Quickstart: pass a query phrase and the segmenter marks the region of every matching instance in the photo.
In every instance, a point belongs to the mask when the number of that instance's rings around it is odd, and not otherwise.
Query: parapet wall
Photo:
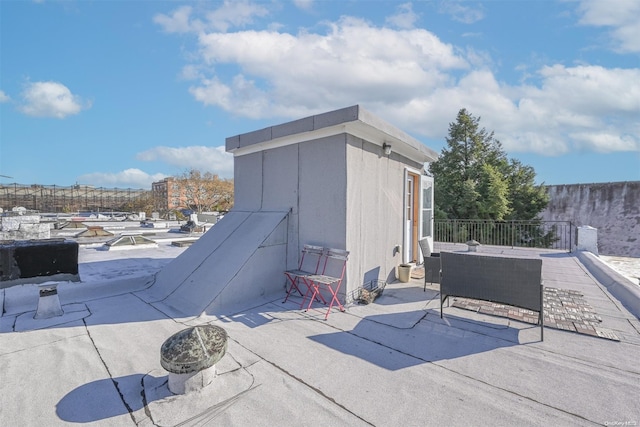
[[[40,215],[28,215],[30,214],[21,215],[9,213],[0,216],[0,240],[18,240],[41,239],[45,239],[50,238],[50,226],[45,223],[40,223]]]
[[[590,226],[598,229],[598,248],[600,254],[617,256],[640,257],[640,181],[625,182],[560,185],[548,186],[547,189],[550,199],[547,209],[541,213],[543,219],[549,221],[571,221],[577,226]]]
[[[8,240],[0,241],[0,289],[24,283],[42,283],[47,281],[62,280],[79,281],[78,259],[79,247],[77,242],[59,238],[57,239],[27,240]]]

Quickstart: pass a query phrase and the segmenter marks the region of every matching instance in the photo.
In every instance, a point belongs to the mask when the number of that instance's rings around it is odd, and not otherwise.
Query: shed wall
[[[235,157],[235,191],[236,197],[234,211],[289,211],[287,269],[297,266],[299,253],[302,247],[306,243],[338,248],[346,248],[346,187],[347,183],[346,164],[346,134],[332,136]],[[281,283],[285,283],[283,275]]]
[[[422,165],[393,153],[389,156],[384,156],[379,146],[362,139],[348,136],[347,159],[348,182],[347,187],[347,246],[352,252],[350,259],[350,287],[345,291],[350,292],[373,279],[381,279],[390,282],[395,280],[395,267],[402,262],[402,251],[394,252],[394,247],[403,245],[404,173],[407,166],[420,171]]]
[[[239,156],[235,160],[236,210],[257,211],[289,211],[287,268],[297,267],[299,253],[304,244],[314,244],[328,247],[343,248],[351,252],[341,293],[343,298],[370,280],[381,279],[390,282],[395,280],[395,267],[402,262],[402,252],[394,252],[394,248],[403,244],[404,173],[407,166],[420,171],[423,165],[392,152],[390,156],[384,156],[380,146],[348,134],[340,134]]]
[[[258,152],[234,158],[234,210],[243,211],[256,211],[260,210],[262,202],[262,153]]]
[[[352,250],[346,247],[346,194],[347,180],[346,157],[346,134],[342,134],[334,136],[310,141],[299,144],[299,226],[298,230],[299,240],[299,247],[306,243],[319,244],[325,246]]]

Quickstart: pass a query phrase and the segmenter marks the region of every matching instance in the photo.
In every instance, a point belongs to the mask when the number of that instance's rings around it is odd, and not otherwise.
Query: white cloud
[[[6,95],[4,91],[0,90],[0,103],[3,103],[8,102],[12,99],[7,95]]]
[[[598,0],[581,0],[578,10],[581,16],[579,22],[583,25],[601,27],[610,27],[609,33],[615,50],[621,53],[635,53],[640,52],[640,2],[636,0],[610,0],[606,1]]]
[[[480,6],[476,8],[467,5],[468,3],[464,5],[460,0],[446,0],[441,2],[439,12],[450,15],[453,20],[467,24],[471,24],[484,19],[484,12]]]
[[[84,103],[80,97],[71,93],[71,91],[64,85],[60,83],[51,81],[44,82],[34,82],[28,84],[22,94],[23,102],[19,109],[25,114],[38,117],[53,117],[61,119],[71,115],[77,114],[82,110],[90,107],[90,103]]]
[[[154,16],[153,21],[161,26],[165,32],[172,33],[199,33],[205,31],[220,31],[224,32],[233,27],[237,27],[242,28],[254,22],[254,18],[266,16],[269,12],[265,7],[245,0],[225,0],[221,7],[215,10],[204,13],[204,19],[192,18],[193,8],[189,6],[181,6],[168,15],[162,14],[158,14]]]
[[[184,66],[181,71],[179,77],[184,80],[196,80],[199,78],[203,77],[203,75],[200,70],[200,69],[201,68],[194,64],[189,64],[185,66]]]
[[[203,30],[203,25],[201,21],[197,20],[191,20],[190,17],[193,9],[189,6],[181,6],[175,10],[169,15],[161,14],[157,14],[153,17],[153,21],[161,26],[165,32],[172,33],[185,33]]]
[[[364,20],[345,16],[334,22],[325,22],[324,32],[305,30],[295,34],[274,31],[202,32],[197,37],[199,59],[185,67],[183,74],[194,81],[188,91],[202,104],[220,108],[233,114],[258,119],[279,117],[293,119],[350,105],[359,104],[414,135],[443,141],[459,109],[466,108],[473,114],[482,118],[481,125],[494,132],[508,150],[555,155],[577,150],[601,151],[640,150],[640,123],[640,69],[615,69],[585,64],[571,67],[552,63],[537,70],[523,69],[529,77],[520,84],[508,84],[499,80],[492,70],[495,66],[493,59],[485,52],[459,48],[442,42],[437,36],[423,29],[396,29],[375,26]]]
[[[495,135],[509,152],[531,152],[552,156],[574,151],[614,152],[619,151],[640,151],[640,123],[637,119],[640,115],[640,70],[610,69],[594,66],[565,67],[561,65],[541,68],[537,73],[541,80],[539,85],[511,86],[498,82],[493,74],[486,70],[474,70],[448,85],[437,88],[429,93],[391,106],[382,101],[371,108],[388,120],[411,133],[442,141],[448,132],[448,124],[454,121],[459,108],[467,108],[473,115],[481,117],[481,125],[487,129],[495,131]]]
[[[415,23],[418,19],[418,15],[413,11],[412,3],[405,3],[398,6],[398,12],[394,15],[387,17],[386,22],[391,25],[403,29],[410,29],[414,27]]]
[[[577,150],[586,150],[602,152],[625,151],[640,151],[640,124],[632,118],[640,116],[640,70],[616,69],[608,69],[598,66],[567,67],[560,65],[541,68],[538,73],[542,80],[540,86],[522,86],[514,89],[514,99],[518,104],[518,110],[514,120],[508,126],[501,126],[506,136],[502,141],[513,149],[532,151],[552,155]],[[534,139],[530,136],[535,133],[540,136]],[[540,143],[541,137],[545,137],[545,143]]]
[[[152,182],[161,180],[167,176],[163,174],[149,174],[139,169],[132,168],[114,173],[105,173],[99,172],[82,175],[78,177],[77,181],[81,183],[90,183],[95,186],[104,187],[133,188],[138,189],[150,189]]]
[[[575,133],[571,135],[573,139],[582,143],[581,145],[586,149],[590,149],[594,151],[604,153],[614,151],[640,151],[640,143],[637,138],[633,138],[627,135],[619,135],[612,131],[612,129],[607,129],[599,130],[595,129],[591,132]]]
[[[460,108],[467,108],[473,115],[482,117],[481,124],[488,129],[493,129],[492,117],[498,117],[497,122],[510,121],[517,112],[513,101],[503,86],[496,80],[494,75],[488,70],[474,70],[457,80],[453,80],[423,95],[415,97],[408,102],[392,106],[380,105],[380,109],[376,108],[379,113],[383,112],[385,117],[390,121],[411,133],[418,134],[433,139],[444,139],[448,132],[448,124],[454,120]]]
[[[208,171],[217,174],[223,178],[233,178],[233,155],[225,152],[225,147],[210,147],[200,146],[180,147],[176,148],[172,147],[159,146],[137,154],[135,159],[143,161],[155,161],[164,163],[172,167],[172,169],[179,168],[181,172],[193,168],[204,172]],[[94,186],[128,188],[139,188],[150,189],[152,182],[159,181],[169,175],[161,173],[150,174],[136,168],[131,168],[118,172],[99,172],[86,174],[78,177],[77,181],[83,183],[90,183]]]
[[[254,22],[254,17],[260,17],[268,15],[268,10],[259,4],[254,4],[248,1],[242,0],[225,0],[224,4],[219,8],[214,11],[207,13],[206,17],[210,28],[221,31],[226,31],[232,27],[244,27]]]
[[[308,111],[318,111],[338,105],[350,105],[355,102],[372,103],[381,100],[396,102],[430,90],[442,84],[449,78],[443,71],[467,68],[467,62],[455,52],[453,47],[442,42],[430,32],[420,29],[397,31],[386,28],[377,28],[360,19],[344,18],[336,23],[330,23],[326,34],[301,33],[297,35],[264,31],[247,31],[232,33],[211,33],[199,35],[201,59],[207,64],[216,64],[216,69],[226,64],[238,65],[242,72],[225,81],[221,74],[204,78],[189,90],[201,102],[254,118],[270,116],[296,116]]]
[[[497,81],[490,71],[472,71],[450,86],[439,88],[423,98],[414,100],[401,108],[390,108],[386,116],[413,132],[432,138],[442,139],[447,133],[447,124],[453,121],[458,110],[464,107],[476,116],[480,116],[482,126],[495,132],[496,136],[508,151],[533,152],[545,155],[558,155],[573,151],[593,151],[602,152],[625,151],[640,151],[640,124],[635,118],[640,116],[640,70],[610,69],[594,66],[565,67],[560,64],[538,70],[540,85],[508,86]]]
[[[314,0],[293,0],[294,5],[300,9],[306,10],[310,10],[313,6]]]
[[[178,147],[171,147],[159,146],[137,154],[136,159],[144,161],[160,161],[170,165],[184,169],[194,169],[211,172],[225,178],[231,178],[233,175],[233,155],[225,152],[225,146],[213,147],[200,146]]]
[[[638,114],[640,107],[640,69],[609,69],[599,66],[588,66],[566,67],[559,65],[548,67],[543,67],[539,72],[543,79],[543,92],[554,102],[569,110],[594,115],[602,115],[614,113]]]

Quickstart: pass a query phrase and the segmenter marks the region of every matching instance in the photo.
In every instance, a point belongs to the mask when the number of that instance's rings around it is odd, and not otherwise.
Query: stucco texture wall
[[[542,219],[550,221],[556,220],[571,221],[577,226],[590,226],[598,229],[598,249],[600,254],[607,255],[635,257],[640,257],[640,181],[610,183],[561,185],[548,186],[547,190],[550,197],[550,202],[546,210],[542,212]]]
[[[346,204],[347,171],[346,166],[346,134],[340,134],[335,136],[309,141],[299,144],[299,168],[298,223],[299,248],[306,243],[314,244],[348,250],[345,233],[347,226],[346,213],[347,209]]]
[[[287,268],[297,267],[299,253],[305,243],[338,248],[346,248],[346,147],[346,135],[342,134],[235,157],[235,175],[236,197],[234,211],[289,211]]]
[[[394,246],[403,244],[403,199],[405,166],[420,170],[422,165],[394,153],[386,157],[379,146],[348,134],[339,134],[236,157],[235,180],[237,199],[233,210],[246,211],[289,211],[287,268],[297,267],[299,253],[304,243],[345,249],[351,252],[341,293],[346,298],[359,287],[373,279],[395,280],[395,267],[402,262],[401,253],[394,253]]]
[[[389,282],[395,280],[395,267],[402,262],[402,254],[394,252],[394,246],[403,244],[403,216],[404,172],[406,165],[418,169],[423,166],[393,153],[389,156],[384,156],[380,147],[361,139],[349,135],[347,147],[348,178],[347,189],[347,245],[352,251],[349,263],[349,278],[357,283],[351,283],[350,290],[354,290],[373,279],[383,279]]]

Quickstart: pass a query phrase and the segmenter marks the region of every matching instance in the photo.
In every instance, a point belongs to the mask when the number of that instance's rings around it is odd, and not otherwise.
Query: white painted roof
[[[297,426],[372,425],[382,426],[479,425],[578,425],[640,422],[638,351],[640,347],[640,323],[593,278],[574,255],[558,252],[540,252],[546,286],[579,290],[602,318],[602,326],[620,336],[620,342],[547,328],[544,342],[539,342],[539,327],[450,307],[445,308],[445,319],[440,319],[437,287],[429,287],[423,292],[422,280],[388,284],[382,296],[372,304],[349,307],[345,313],[334,311],[325,322],[323,310],[301,311],[295,298],[283,305],[284,293],[252,300],[225,316],[203,316],[196,321],[221,326],[229,333],[228,353],[217,365],[218,375],[210,386],[193,395],[171,396],[166,385],[168,373],[160,366],[160,347],[169,336],[191,325],[178,318],[169,318],[134,295],[134,291],[149,286],[155,273],[184,250],[162,242],[156,250],[144,249],[139,252],[108,252],[82,246],[80,253],[82,283],[61,283],[58,290],[66,318],[33,320],[37,302],[37,286],[27,285],[2,290],[0,303],[4,308],[0,321],[0,426],[92,424],[101,426],[152,425]]]

